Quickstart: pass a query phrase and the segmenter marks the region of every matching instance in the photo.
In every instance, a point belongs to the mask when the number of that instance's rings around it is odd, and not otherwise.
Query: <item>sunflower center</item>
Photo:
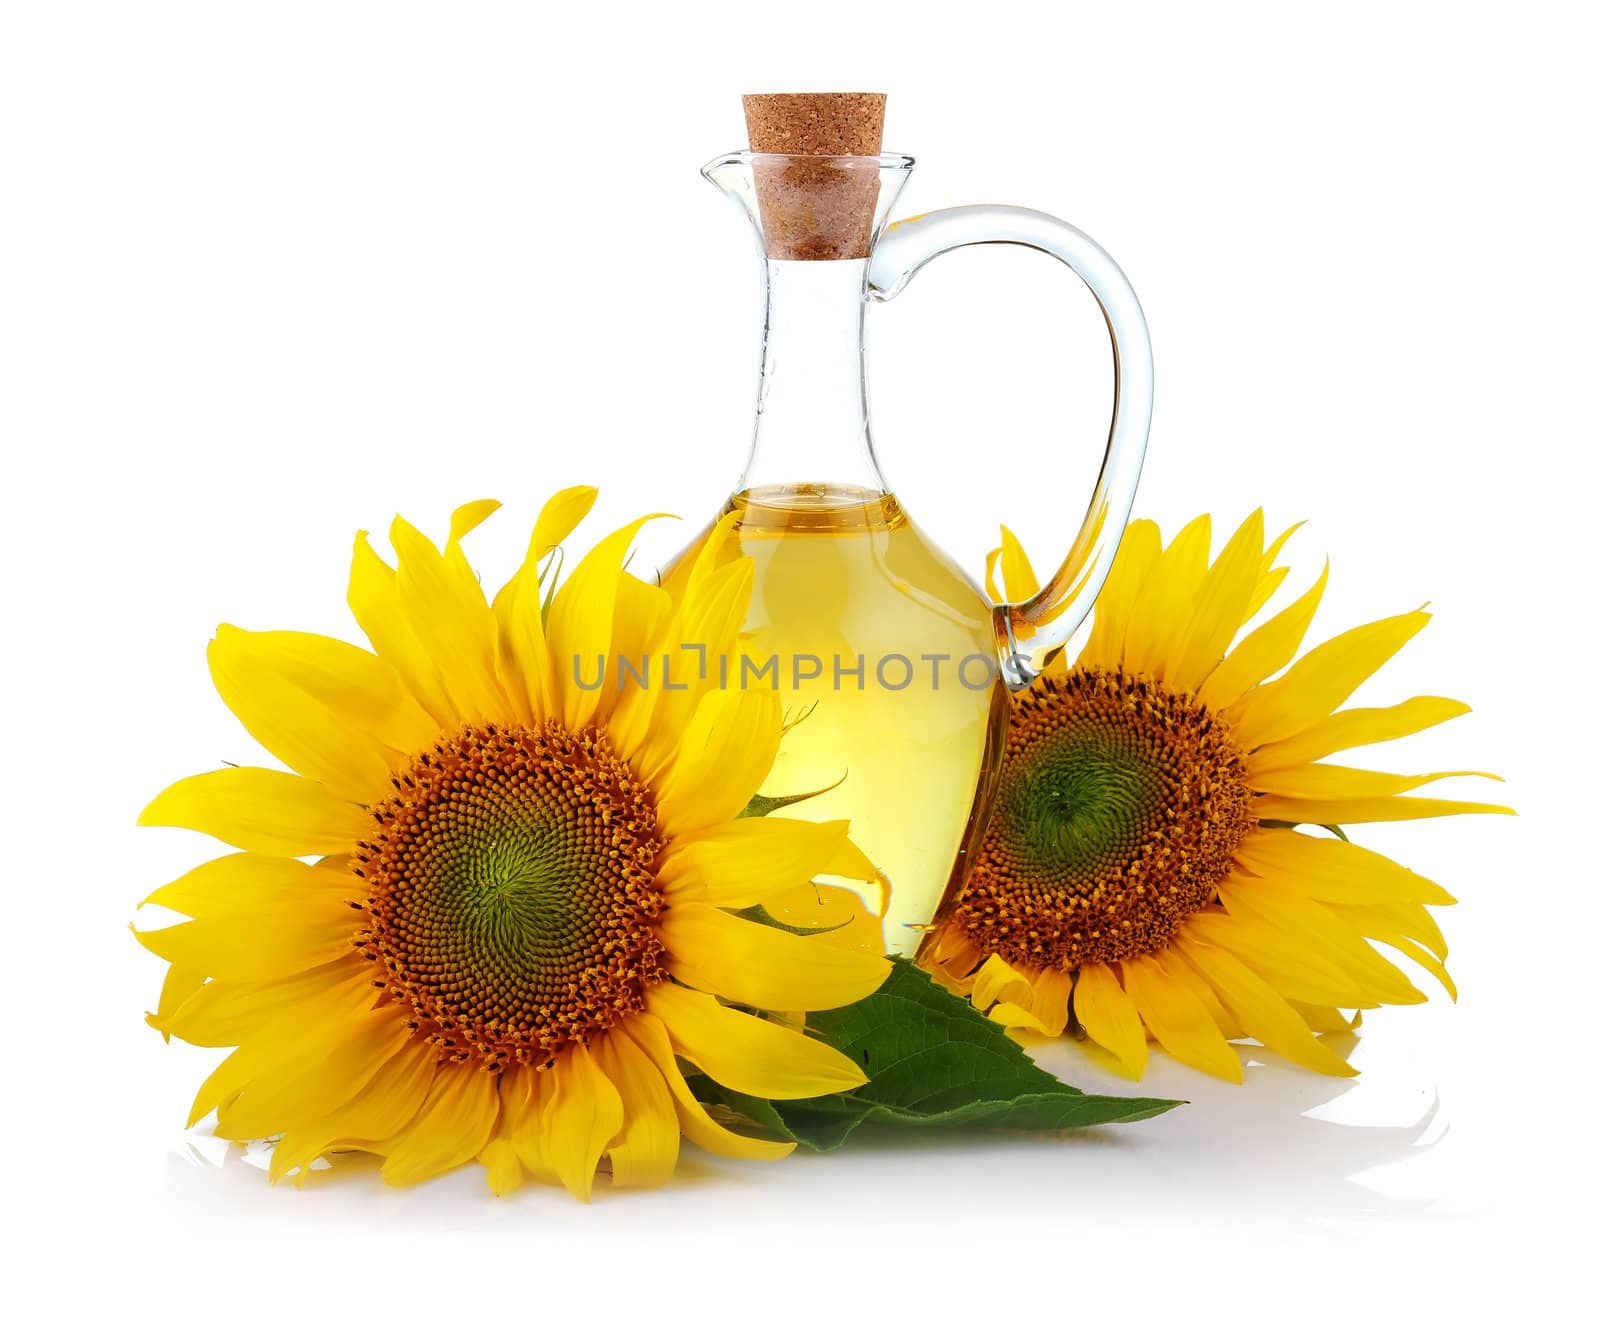
[[[1075,968],[1087,962],[1113,962],[1161,948],[1185,919],[1211,902],[1252,819],[1243,756],[1220,721],[1193,699],[1150,680],[1092,669],[1075,669],[1063,677],[1044,677],[1015,702],[994,814],[966,892],[954,911],[954,923],[984,954],[996,953],[1015,966]]]
[[[357,850],[357,871],[370,887],[360,947],[383,971],[391,997],[412,1009],[416,1029],[461,1061],[474,1054],[494,1070],[511,1061],[542,1065],[568,1044],[586,1041],[642,1007],[645,990],[665,979],[664,950],[653,931],[664,905],[652,871],[660,846],[652,798],[601,734],[546,724],[537,729],[469,726],[422,757],[395,780],[396,795],[373,812],[377,832]]]

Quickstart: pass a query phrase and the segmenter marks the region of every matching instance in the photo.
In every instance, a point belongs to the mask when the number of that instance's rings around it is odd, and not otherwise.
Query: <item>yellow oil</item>
[[[990,606],[961,570],[911,523],[893,495],[860,489],[809,485],[758,489],[735,496],[723,512],[735,515],[733,541],[755,562],[755,585],[747,626],[753,641],[748,657],[759,666],[775,655],[787,728],[764,794],[784,795],[828,789],[788,813],[814,819],[848,818],[853,837],[886,878],[885,937],[889,950],[912,958],[979,829],[973,815],[986,804],[1005,727],[1004,687],[994,677],[995,640]],[[881,888],[857,887],[870,904]]]

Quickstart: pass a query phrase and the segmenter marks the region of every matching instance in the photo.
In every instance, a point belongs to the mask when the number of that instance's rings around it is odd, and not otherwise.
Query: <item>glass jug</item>
[[[668,584],[714,531],[756,562],[745,679],[777,680],[788,726],[764,795],[808,794],[803,811],[811,819],[849,818],[853,838],[881,870],[880,886],[853,886],[883,917],[888,951],[913,958],[948,889],[958,891],[984,830],[1008,721],[1007,692],[1023,687],[1088,614],[1114,557],[1137,486],[1150,420],[1153,372],[1147,329],[1136,295],[1112,258],[1081,231],[1040,211],[1000,206],[958,206],[887,224],[887,217],[914,164],[911,158],[739,153],[715,159],[702,173],[737,202],[755,227],[763,258],[765,314],[754,438],[745,470],[718,518],[662,574]],[[1112,422],[1103,464],[1079,532],[1058,571],[1026,602],[993,606],[974,582],[913,523],[881,475],[870,430],[864,358],[866,305],[896,298],[926,262],[955,248],[1007,242],[1039,250],[1068,265],[1094,293],[1109,327],[1116,370]]]

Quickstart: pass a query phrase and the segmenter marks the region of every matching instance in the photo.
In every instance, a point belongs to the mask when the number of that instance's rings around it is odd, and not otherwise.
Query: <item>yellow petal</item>
[[[1351,904],[1397,902],[1444,905],[1455,903],[1455,898],[1437,884],[1374,851],[1336,838],[1324,839],[1290,830],[1262,829],[1252,833],[1236,850],[1235,859],[1246,871],[1288,891],[1324,901]]]
[[[1261,793],[1287,798],[1308,799],[1351,799],[1391,796],[1448,778],[1476,777],[1499,781],[1499,776],[1477,771],[1436,772],[1422,775],[1400,775],[1323,763],[1308,763],[1262,772],[1251,766],[1251,786]]]
[[[199,831],[246,851],[279,856],[344,853],[371,832],[371,820],[363,808],[339,798],[321,785],[298,775],[252,767],[232,767],[182,779],[167,788],[140,813],[141,826],[171,826]]]
[[[492,722],[506,717],[510,706],[495,669],[498,630],[484,592],[460,551],[455,532],[442,554],[422,533],[402,518],[396,518],[389,533],[398,561],[394,587],[398,604],[423,654],[434,665],[438,681],[458,717],[463,721]]]
[[[224,1107],[253,1081],[280,1071],[292,1072],[298,1065],[322,1052],[358,1021],[359,1016],[371,1009],[373,991],[367,978],[347,976],[321,990],[320,994],[306,998],[269,1016],[203,1081],[190,1110],[189,1126],[213,1109]]]
[[[749,907],[807,882],[814,875],[826,873],[871,880],[876,870],[848,839],[848,821],[815,822],[770,816],[757,819],[738,819],[707,828],[672,843],[657,875],[662,889],[674,904],[696,903],[735,908]]]
[[[1294,657],[1316,612],[1327,583],[1328,568],[1325,562],[1322,573],[1308,591],[1244,638],[1206,679],[1199,692],[1199,701],[1215,712],[1231,707],[1266,678],[1279,671]]]
[[[1240,526],[1202,578],[1192,605],[1183,610],[1164,679],[1172,689],[1193,692],[1218,665],[1246,618],[1249,601],[1258,581],[1264,535],[1262,512],[1258,509]]]
[[[1199,999],[1172,981],[1156,957],[1135,957],[1120,962],[1125,991],[1158,1042],[1176,1059],[1214,1076],[1237,1083],[1242,1082],[1242,1070],[1238,1055],[1223,1036]]]
[[[1001,548],[997,547],[987,553],[985,561],[985,573],[984,582],[986,594],[993,603],[1000,603],[1004,601],[1004,595],[997,579],[996,574],[1001,553]]]
[[[554,494],[543,506],[534,527],[528,555],[530,560],[537,562],[566,539],[591,510],[598,495],[597,489],[589,485],[580,485],[564,489]]]
[[[618,583],[610,648],[593,718],[604,727],[620,754],[633,756],[647,738],[655,704],[665,691],[661,637],[673,611],[672,600],[664,590],[624,572]]]
[[[285,1129],[270,1163],[270,1178],[276,1182],[295,1169],[307,1169],[320,1155],[341,1148],[363,1148],[384,1144],[398,1136],[416,1116],[431,1087],[438,1066],[436,1049],[427,1043],[404,1044],[353,1099],[313,1124]]]
[[[1405,905],[1339,905],[1331,910],[1348,926],[1362,935],[1389,945],[1420,965],[1439,981],[1453,1001],[1457,999],[1457,988],[1443,962],[1446,953],[1444,941],[1437,927],[1421,907]],[[1409,911],[1423,916],[1424,922],[1419,923],[1404,916]]]
[[[662,826],[670,838],[733,820],[758,790],[772,766],[782,734],[781,710],[777,694],[769,690],[712,690],[702,698],[686,730],[678,758],[657,782],[657,804]]]
[[[772,917],[783,924],[803,931],[816,930],[826,931],[828,944],[836,948],[853,950],[878,958],[886,954],[882,918],[866,906],[855,892],[847,888],[821,883],[807,883],[762,899],[761,907]]]
[[[215,914],[271,910],[293,911],[296,906],[338,905],[366,894],[364,883],[352,876],[292,859],[251,853],[232,853],[204,863],[146,897],[138,906],[157,905],[193,917]]]
[[[305,970],[262,981],[232,981],[214,978],[185,998],[168,1016],[169,1032],[189,1044],[202,1047],[235,1047],[288,1012],[309,1004],[325,1009],[325,996],[364,975],[371,979],[368,963],[352,952]]]
[[[453,729],[463,721],[445,690],[436,666],[419,641],[399,597],[396,571],[376,555],[364,531],[356,535],[347,598],[352,614],[380,658],[396,673],[411,696],[440,728]]]
[[[998,955],[991,955],[980,968],[973,981],[970,997],[973,1005],[981,1011],[987,1011],[999,1001],[1025,1006],[1031,1001],[1032,990],[1027,979]]]
[[[1094,606],[1092,629],[1077,662],[1088,667],[1117,668],[1122,665],[1128,622],[1138,596],[1161,552],[1161,541],[1159,527],[1150,520],[1135,520],[1125,530],[1111,570]]]
[[[677,612],[662,631],[658,656],[665,660],[660,679],[671,687],[638,693],[619,702],[611,724],[623,735],[637,736],[636,769],[647,782],[656,785],[683,748],[687,731],[708,690],[724,688],[723,663],[727,664],[726,685],[755,692],[763,689],[757,676],[746,677],[741,657],[744,645],[739,637],[754,587],[754,561],[741,557],[690,581]]]
[[[1032,995],[1028,1008],[1037,1021],[1041,1033],[1048,1037],[1058,1037],[1064,1030],[1069,1018],[1073,982],[1071,974],[1062,969],[1044,968],[1032,982]]]
[[[661,1185],[671,1178],[678,1158],[680,1142],[679,1122],[674,1100],[660,1071],[622,1028],[616,1028],[595,1045],[595,1056],[604,1074],[619,1094],[623,1111],[623,1124],[607,1148],[614,1187],[651,1187]]]
[[[1183,956],[1172,948],[1161,952],[1160,962],[1172,982],[1199,1000],[1222,1036],[1229,1041],[1245,1038],[1246,1034],[1223,1004],[1211,984],[1188,963]]]
[[[353,952],[352,939],[364,920],[348,906],[306,908],[292,914],[276,910],[211,915],[153,931],[133,932],[141,945],[171,963],[203,971],[212,977],[229,980],[252,980],[272,978],[300,971]]]
[[[1387,708],[1359,708],[1337,712],[1295,736],[1260,748],[1251,755],[1252,770],[1264,772],[1300,764],[1341,751],[1410,735],[1470,712],[1465,703],[1441,697],[1420,696]]]
[[[490,1137],[500,1112],[496,1076],[472,1062],[441,1066],[416,1119],[384,1148],[383,1180],[391,1185],[404,1185],[425,1180],[475,1159]]]
[[[599,691],[580,688],[581,680],[593,680],[596,661],[610,652],[615,611],[624,564],[641,527],[657,514],[642,517],[605,537],[588,553],[555,593],[545,630],[562,718],[569,728],[582,728],[594,718],[599,704]]]
[[[208,977],[203,971],[171,965],[166,972],[156,1011],[145,1016],[148,1024],[162,1033],[164,1040],[169,1041],[172,1036],[172,1019],[182,1006],[200,993]]]
[[[208,662],[219,695],[255,739],[286,765],[350,801],[367,802],[386,788],[393,753],[409,754],[429,746],[436,730],[433,722],[405,691],[391,669],[373,654],[331,638],[288,632],[253,633],[223,624],[208,649]]]
[[[786,1157],[795,1147],[793,1142],[775,1141],[737,1135],[710,1117],[689,1089],[679,1069],[666,1026],[651,1014],[638,1014],[628,1018],[623,1027],[662,1075],[675,1101],[683,1135],[702,1149],[729,1157],[774,1161]]]
[[[1290,526],[1266,548],[1261,565],[1263,574],[1246,610],[1245,617],[1246,622],[1262,608],[1277,589],[1288,572],[1286,567],[1274,568],[1274,563],[1288,541],[1303,525],[1303,521]]]
[[[1351,1033],[1360,1026],[1361,1014],[1358,1010],[1352,1018],[1347,1019],[1340,1009],[1333,1007],[1319,1006],[1298,1002],[1290,1002],[1292,1006],[1314,1032],[1321,1034],[1334,1033]]]
[[[1279,891],[1274,885],[1249,876],[1231,875],[1218,887],[1221,901],[1235,918],[1248,914],[1297,939],[1305,948],[1316,952],[1335,964],[1361,987],[1361,997],[1388,1004],[1410,1004],[1423,999],[1399,968],[1376,952],[1359,934],[1349,930],[1330,908],[1305,897]]]
[[[527,1176],[518,1144],[537,1140],[539,1119],[534,1112],[533,1093],[538,1076],[529,1066],[518,1064],[501,1074],[498,1091],[500,1108],[495,1130],[477,1156],[486,1169],[488,1186],[495,1196],[505,1196],[518,1189]]]
[[[1081,967],[1073,997],[1074,1013],[1090,1039],[1110,1052],[1136,1080],[1141,1078],[1147,1064],[1148,1050],[1144,1025],[1134,1004],[1125,993],[1114,972],[1104,963],[1090,962]]]
[[[560,491],[546,502],[535,524],[524,563],[495,597],[492,606],[498,633],[497,670],[515,717],[528,725],[555,714],[556,697],[552,666],[545,638],[539,570],[540,561],[569,535],[593,505],[597,493],[594,487],[580,486]]]
[[[562,1051],[549,1074],[555,1087],[541,1121],[545,1150],[562,1184],[577,1198],[588,1202],[599,1157],[623,1126],[623,1105],[617,1091],[586,1047],[574,1046]]]
[[[1357,1072],[1316,1038],[1304,1020],[1284,998],[1230,954],[1180,933],[1175,946],[1187,961],[1206,978],[1243,1030],[1272,1050],[1308,1068],[1327,1075],[1352,1076]]]
[[[1259,686],[1224,713],[1240,745],[1248,750],[1295,735],[1324,720],[1416,634],[1431,617],[1421,610],[1363,625],[1343,633],[1309,651],[1279,678]]]
[[[1258,819],[1318,824],[1344,825],[1361,823],[1420,819],[1463,814],[1516,814],[1513,809],[1500,805],[1474,802],[1400,796],[1340,800],[1279,797],[1269,794],[1256,799],[1253,810]]]
[[[799,936],[777,927],[740,919],[723,910],[702,905],[689,904],[668,908],[655,932],[670,954],[669,971],[687,986],[764,1010],[827,1010],[847,1005],[872,993],[889,974],[889,961],[829,945],[826,936]]]
[[[1178,635],[1196,601],[1207,567],[1211,540],[1210,515],[1201,515],[1184,527],[1155,562],[1130,614],[1123,654],[1123,665],[1129,673],[1146,673],[1158,679],[1165,677]]]
[[[722,1006],[714,998],[687,988],[668,985],[652,988],[647,997],[647,1011],[667,1026],[675,1050],[724,1087],[767,1098],[809,1098],[854,1088],[866,1082],[866,1075],[846,1056],[823,1043],[775,1023]]]
[[[228,1139],[257,1139],[279,1134],[291,1127],[311,1125],[359,1094],[405,1043],[417,1041],[393,1007],[360,1015],[326,1047],[291,1067],[252,1081],[218,1118],[217,1134]]]
[[[1350,1008],[1370,1008],[1383,1003],[1317,947],[1259,917],[1214,909],[1194,915],[1185,926],[1194,937],[1221,948],[1241,959],[1291,1002]]]
[[[1005,592],[1005,602],[1019,603],[1033,597],[1040,590],[1040,583],[1022,545],[1010,529],[1001,525],[1001,571]]]

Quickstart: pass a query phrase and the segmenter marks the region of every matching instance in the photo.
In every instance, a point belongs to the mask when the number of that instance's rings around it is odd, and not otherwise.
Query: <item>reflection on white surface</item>
[[[367,1156],[343,1156],[300,1189],[269,1186],[265,1170],[271,1146],[238,1147],[192,1132],[168,1158],[164,1182],[176,1214],[201,1231],[217,1224],[417,1232],[438,1235],[548,1227],[658,1232],[664,1226],[772,1237],[825,1224],[837,1236],[924,1227],[953,1211],[985,1211],[1032,1230],[1091,1226],[1102,1235],[1167,1228],[1186,1230],[1214,1221],[1310,1235],[1373,1223],[1459,1219],[1460,1205],[1440,1202],[1429,1190],[1438,1174],[1387,1171],[1430,1155],[1445,1134],[1447,1120],[1433,1082],[1418,1080],[1412,1055],[1390,1050],[1354,1083],[1310,1074],[1255,1049],[1242,1088],[1224,1084],[1155,1054],[1143,1084],[1134,1088],[1094,1068],[1078,1045],[1061,1042],[1032,1050],[1039,1062],[1079,1087],[1110,1093],[1140,1092],[1188,1099],[1188,1104],[1152,1121],[1056,1136],[957,1132],[913,1133],[868,1128],[842,1151],[767,1165],[720,1160],[687,1147],[678,1177],[667,1191],[624,1194],[597,1183],[595,1203],[587,1211],[557,1190],[531,1187],[504,1201],[491,1197],[475,1164],[415,1189],[387,1189]],[[1412,1186],[1388,1187],[1384,1180],[1398,1176]]]

